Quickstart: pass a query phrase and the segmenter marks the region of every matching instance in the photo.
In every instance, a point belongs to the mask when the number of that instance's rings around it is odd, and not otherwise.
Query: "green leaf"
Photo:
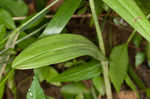
[[[74,98],[77,99],[84,99],[84,95],[81,93],[79,94]]]
[[[14,22],[11,16],[6,10],[2,9],[0,9],[0,24],[4,24],[8,29],[15,29],[16,27]]]
[[[140,99],[140,96],[138,92],[137,91],[136,85],[134,84],[128,74],[125,79],[126,84],[134,91],[135,91],[138,98],[139,99]]]
[[[105,86],[104,79],[100,76],[98,76],[94,78],[93,77],[92,81],[95,87],[99,93],[101,95],[105,95]]]
[[[41,20],[45,15],[48,11],[48,9],[54,5],[54,4],[58,2],[58,0],[56,0],[49,5],[39,12],[34,16],[27,21],[16,29],[14,32],[18,32],[18,30],[21,31],[23,31],[31,27],[32,26],[33,26],[38,23],[37,21]]]
[[[5,86],[6,82],[2,84],[0,88],[0,99],[3,99],[4,92],[5,90]]]
[[[89,79],[97,76],[102,72],[100,68],[100,63],[96,61],[91,61],[87,63],[84,63],[84,64],[74,67],[73,67],[67,70],[55,77],[51,79],[52,83],[53,81],[56,82],[63,82],[76,81],[87,80]]]
[[[4,43],[3,43],[5,39],[6,33],[6,29],[4,25],[0,25],[0,51],[3,47],[4,49]],[[0,58],[0,60],[1,60],[1,59]]]
[[[35,41],[36,41],[36,38],[35,37],[32,37],[28,38],[25,40],[21,42],[17,45],[19,48],[24,49],[26,48]],[[18,39],[22,39],[24,37],[28,35],[24,32],[21,32],[18,38]]]
[[[27,99],[46,99],[46,98],[42,89],[40,86],[40,85],[37,78],[34,76],[33,81],[30,88],[29,90],[28,88]]]
[[[136,67],[137,67],[143,63],[145,59],[145,54],[142,52],[138,52],[135,57],[135,63]]]
[[[138,90],[137,89],[135,85],[132,81],[130,77],[129,76],[128,74],[125,79],[125,81],[130,88],[134,91]]]
[[[77,95],[81,93],[83,93],[87,91],[87,89],[83,83],[69,83],[71,84],[64,85],[61,89],[61,93],[64,95]]]
[[[24,0],[0,0],[1,4],[0,2],[0,7],[4,8],[11,12],[14,16],[24,16],[28,13],[28,9],[27,5],[22,1]]]
[[[105,60],[105,57],[93,43],[84,37],[79,35],[67,34],[62,34],[58,35],[54,35],[46,37],[32,44],[26,49],[18,56],[16,58],[13,63],[12,67],[18,69],[29,69],[36,68],[58,63],[67,61],[75,58],[81,56],[89,55],[98,60]]]
[[[146,15],[150,13],[150,7],[149,9],[150,3],[150,1],[148,0],[135,0],[140,8],[141,8]]]
[[[149,99],[150,97],[150,88],[147,88],[146,90],[146,94]]]
[[[43,9],[47,4],[47,2],[50,0],[36,0],[35,5],[37,11],[39,11]]]
[[[120,91],[121,85],[123,82],[127,73],[128,63],[128,50],[127,45],[123,44],[122,45],[116,46],[116,47],[112,49],[112,51],[110,55],[110,74],[111,80],[117,92],[118,92]]]
[[[44,18],[45,12],[43,15],[39,16],[37,20],[31,24],[28,24],[28,28],[25,29],[32,29],[37,26],[42,22],[45,17]],[[20,22],[23,24],[30,20],[32,17],[36,15],[37,14],[33,14],[29,16],[28,16],[23,20]]]
[[[108,5],[115,11],[123,18],[137,31],[147,40],[150,41],[150,24],[146,17],[139,7],[138,6],[134,0],[102,0]]]
[[[49,83],[50,83],[56,85],[60,85],[60,83],[54,83],[56,82],[52,83],[51,83],[51,79],[57,76],[58,74],[58,73],[53,67],[47,66],[45,67],[34,69],[35,76],[36,75],[41,83],[43,81],[45,80]]]
[[[6,33],[6,29],[4,25],[0,25],[0,43],[4,38]]]
[[[55,15],[46,28],[43,33],[43,35],[48,35],[56,33],[60,33],[64,28],[68,22],[71,18],[74,13],[80,4],[81,0],[65,0],[64,2]]]
[[[132,67],[130,65],[129,67],[129,71],[128,69],[129,74],[137,86],[141,89],[145,89],[146,88],[143,82],[134,71]]]

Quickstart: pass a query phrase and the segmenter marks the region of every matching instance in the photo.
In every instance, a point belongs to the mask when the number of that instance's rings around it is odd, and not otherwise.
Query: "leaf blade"
[[[150,24],[146,17],[139,7],[137,5],[135,1],[133,0],[110,0],[112,1],[108,0],[102,0],[107,4],[115,11],[123,18],[136,30],[147,40],[150,41],[150,28],[149,30]]]
[[[55,77],[50,80],[53,82],[65,82],[76,81],[87,80],[89,79],[97,76],[102,72],[100,68],[100,63],[96,61],[90,61],[90,62],[83,64],[79,66],[74,67],[67,70]]]
[[[36,42],[31,45],[20,54],[14,61],[12,66],[13,68],[22,69],[29,69],[41,67],[52,64],[54,64],[67,61],[77,57],[86,55],[91,56],[96,59],[99,60],[105,60],[105,57],[98,49],[93,43],[84,37],[79,35],[67,34],[60,34],[58,35],[54,35],[46,37]]]
[[[11,15],[9,14],[10,13],[5,10],[1,8],[0,11],[0,24],[4,24],[8,29],[15,29],[16,27]]]
[[[109,69],[110,73],[110,77],[112,82],[114,86],[118,93],[120,91],[121,85],[123,82],[127,73],[128,63],[128,56],[127,45],[123,44],[124,45],[120,45],[114,48],[111,53],[110,56],[110,71]]]
[[[28,91],[27,95],[27,99],[46,99],[45,95],[44,94],[43,89],[41,88],[37,78],[34,76],[33,81],[29,90]]]
[[[78,7],[81,1],[82,0],[65,0],[63,4],[59,9],[58,11],[48,25],[44,31],[42,35],[48,35],[56,33],[60,33],[66,25],[71,18],[71,17]]]

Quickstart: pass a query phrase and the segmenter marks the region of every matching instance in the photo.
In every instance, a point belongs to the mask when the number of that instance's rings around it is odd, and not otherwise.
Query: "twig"
[[[90,14],[83,14],[79,15],[73,15],[72,18],[91,18],[93,16]],[[23,20],[28,16],[24,16],[22,17],[13,17],[13,20],[17,21],[18,20]],[[45,15],[45,18],[50,19],[54,17],[54,15]],[[105,14],[101,15],[100,14],[99,19],[103,19],[101,18],[106,15],[103,15]]]

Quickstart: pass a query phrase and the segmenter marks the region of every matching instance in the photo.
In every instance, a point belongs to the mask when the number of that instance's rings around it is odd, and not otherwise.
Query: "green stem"
[[[132,39],[136,33],[136,30],[133,30],[133,31],[129,37],[126,43],[128,46],[129,43]]]
[[[26,36],[16,41],[16,45],[25,40],[36,34],[44,28],[45,28],[47,24],[45,24],[36,30],[30,33]],[[1,55],[10,49],[8,48],[3,49],[1,52],[0,50],[0,55]]]
[[[98,38],[99,44],[99,46],[101,50],[104,55],[106,54],[105,49],[103,38],[101,30],[99,24],[98,18],[96,14],[94,0],[89,0],[90,5],[92,13],[92,14],[94,21],[95,25]],[[108,71],[109,73],[108,68],[108,61],[102,61],[101,63],[102,65],[104,78],[105,84],[106,89],[107,99],[112,99],[111,84],[110,83],[109,76]]]

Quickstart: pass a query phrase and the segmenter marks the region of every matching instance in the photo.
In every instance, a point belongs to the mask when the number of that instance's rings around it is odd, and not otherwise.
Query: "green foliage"
[[[43,9],[47,4],[48,0],[36,0],[35,4],[37,12],[38,11],[39,11]]]
[[[141,52],[138,52],[135,57],[135,63],[136,67],[140,65],[144,62],[145,58],[145,53]]]
[[[142,41],[142,37],[138,34],[136,34],[133,38],[133,42],[135,46],[139,48]]]
[[[6,29],[4,25],[0,25],[0,49],[1,49],[5,46],[2,44],[5,38],[6,34]]]
[[[137,91],[136,85],[134,84],[128,74],[125,79],[126,84],[134,91],[135,91],[138,98],[139,99],[140,99],[139,93]]]
[[[150,1],[148,0],[135,0],[138,5],[143,11],[146,15],[150,13],[150,7],[149,9],[150,3]]]
[[[0,0],[1,4],[0,2],[0,7],[4,8],[10,12],[12,14],[14,15],[12,16],[23,16],[27,14],[28,13],[28,9],[27,5],[22,1],[24,0]]]
[[[1,8],[0,11],[0,24],[4,24],[8,29],[15,29],[16,27],[14,22],[10,14],[8,14],[10,13],[5,10]]]
[[[147,40],[150,41],[150,24],[147,18],[145,17],[150,11],[149,4],[150,6],[150,1],[146,0],[90,0],[88,5],[88,1],[82,0],[64,0],[64,2],[59,8],[48,24],[48,26],[46,22],[45,16],[51,6],[52,7],[58,0],[54,1],[54,2],[47,6],[48,0],[35,0],[37,11],[42,10],[38,13],[27,17],[27,18],[22,21],[15,21],[14,23],[12,16],[26,16],[28,12],[27,5],[21,0],[0,0],[0,49],[6,48],[0,52],[0,99],[3,95],[6,82],[8,78],[7,86],[10,88],[14,95],[16,94],[13,88],[12,77],[15,69],[33,69],[35,75],[33,81],[29,90],[27,94],[27,99],[51,99],[51,97],[45,96],[43,91],[39,83],[45,81],[48,83],[61,86],[61,82],[66,82],[62,84],[61,92],[65,99],[97,99],[98,94],[102,96],[106,94],[108,99],[112,99],[111,96],[111,88],[109,83],[109,76],[117,92],[119,92],[124,80],[126,83],[132,90],[137,92],[137,87],[138,87],[146,92],[149,97],[149,89],[146,89],[144,84],[142,80],[138,77],[131,67],[128,68],[129,63],[128,60],[128,44],[132,39],[136,48],[140,48],[144,41],[140,35],[135,35],[133,32],[127,41],[127,44],[123,44],[118,46],[115,46],[110,54],[109,60],[104,56],[109,54],[107,53],[108,49],[106,49],[104,44],[103,37],[99,23],[98,16],[100,13],[104,14],[104,21],[102,21],[102,30],[107,20],[117,22],[117,26],[124,28],[125,25],[127,29],[127,24],[123,21],[119,21],[123,19],[122,18],[126,21]],[[95,25],[100,49],[100,51],[95,44],[94,44],[86,38],[82,36],[73,34],[58,34],[64,32],[63,30],[68,30],[65,27],[68,23],[72,16],[75,12],[83,17],[81,14],[86,14],[89,19],[89,7],[91,8],[93,21]],[[147,61],[150,66],[150,44],[147,42],[146,49],[146,54],[141,50],[136,52],[135,61],[135,66],[141,65],[145,60],[145,56],[147,56]],[[7,63],[12,64],[13,69],[7,73],[2,69]],[[35,33],[38,33],[47,25],[47,26],[41,36]],[[117,12],[116,14],[111,10],[108,10],[107,5]],[[87,80],[89,81],[82,81],[88,85],[78,82],[83,80]],[[6,74],[2,80],[1,79],[1,75]],[[93,61],[88,61],[92,58],[97,59]],[[32,32],[35,28],[37,32]],[[56,64],[56,68],[51,67]],[[32,37],[30,36],[36,34],[36,36]],[[120,17],[115,15],[118,14],[122,17]],[[83,19],[79,22],[79,23],[83,22]],[[20,25],[17,29],[16,25]],[[13,30],[12,34],[9,32]],[[101,76],[102,72],[104,77]],[[18,37],[20,39],[16,41]],[[11,52],[15,52],[15,55]],[[88,80],[92,80],[92,83]],[[109,71],[108,66],[110,66]],[[57,71],[62,72],[58,73]],[[13,63],[9,62],[13,61]],[[103,13],[101,12],[106,11]],[[49,35],[54,34],[56,35]],[[112,41],[108,42],[111,43]],[[80,57],[85,56],[87,57]]]
[[[53,83],[51,82],[51,78],[52,79],[58,75],[58,73],[53,67],[47,66],[45,67],[34,69],[35,76],[36,75],[41,83],[43,81],[45,80],[49,83],[50,83],[55,85],[60,85],[59,81],[58,83],[53,82]]]
[[[5,37],[6,33],[6,29],[4,25],[0,25],[0,43]]]
[[[143,12],[141,10],[138,6],[134,0],[110,0],[112,1],[108,0],[102,0],[115,11],[124,19],[136,30],[147,40],[150,41],[150,24],[147,19]]]
[[[71,18],[74,13],[78,7],[81,1],[82,0],[65,0],[64,2],[57,12],[54,17],[50,22],[46,28],[43,33],[43,35],[48,35],[56,33],[60,33],[66,25]]]
[[[40,85],[36,76],[34,76],[31,86],[28,90],[27,97],[25,98],[30,99],[46,99],[46,98],[42,89],[40,86]]]
[[[64,98],[65,99],[75,99],[73,98],[78,96],[76,95],[83,94],[84,94],[85,99],[89,99],[89,98],[92,99],[91,95],[89,95],[89,91],[85,86],[83,83],[73,83],[65,85],[61,88],[61,93],[63,94]],[[88,98],[85,98],[87,97],[88,95]]]
[[[17,45],[19,48],[24,49],[26,48],[35,41],[36,41],[36,38],[34,37],[30,37],[32,38],[27,38],[27,39],[21,42]],[[20,33],[19,37],[18,38],[18,39],[22,39],[23,37],[27,36],[27,33],[24,32]]]
[[[99,93],[101,95],[105,95],[105,85],[103,77],[99,76],[95,77],[92,79],[92,81],[95,87]]]
[[[137,86],[141,89],[145,89],[146,88],[143,82],[134,71],[133,69],[129,64],[129,68],[128,72],[131,77]]]
[[[1,85],[0,88],[0,99],[2,99],[4,94],[5,88],[5,83]]]
[[[40,40],[39,40],[31,45],[26,49],[18,56],[16,58],[13,63],[12,67],[18,69],[29,69],[36,68],[58,63],[63,62],[76,58],[76,57],[88,55],[93,57],[98,60],[104,60],[105,58],[103,55],[94,44],[87,39],[79,35],[67,34],[63,34],[59,35],[55,35],[46,37]]]
[[[89,61],[91,62],[84,63],[78,66],[73,67],[67,70],[55,77],[51,79],[51,81],[58,82],[68,82],[73,81],[77,82],[75,81],[87,80],[94,77],[98,76],[102,71],[100,68],[100,63],[96,61]]]
[[[109,73],[110,71],[110,77],[113,84],[117,92],[119,92],[122,84],[126,76],[128,67],[128,50],[127,45],[123,44],[122,45],[116,46],[116,47],[112,49],[112,51],[110,55],[110,68]]]
[[[31,29],[37,26],[44,20],[44,16],[46,13],[47,12],[43,13],[43,16],[42,14],[36,19],[38,20],[34,19],[37,20],[31,24],[28,24],[28,27],[24,30]],[[25,19],[21,21],[21,24],[23,24],[27,22],[31,19],[33,18],[31,17],[33,17],[37,14],[33,14],[29,16],[25,18]]]

